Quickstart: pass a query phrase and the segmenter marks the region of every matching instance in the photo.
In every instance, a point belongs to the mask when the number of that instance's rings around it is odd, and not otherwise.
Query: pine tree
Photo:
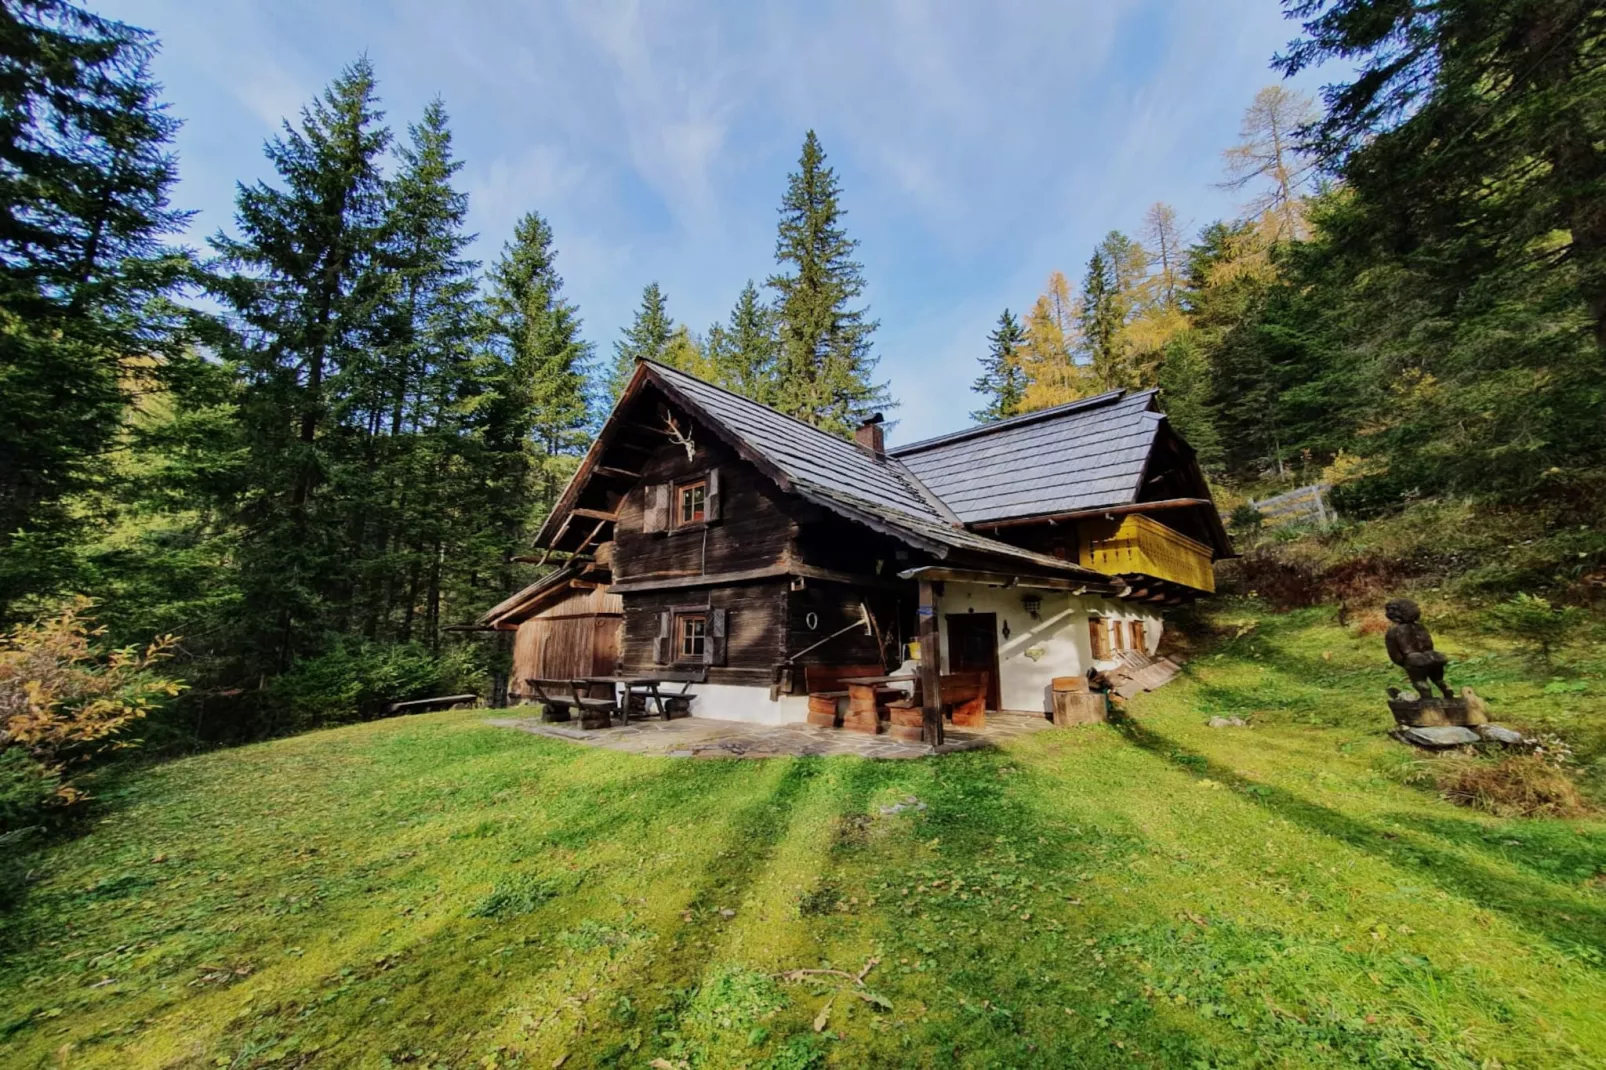
[[[667,299],[655,280],[644,288],[641,303],[630,326],[624,330],[620,339],[615,342],[615,359],[608,385],[611,397],[617,398],[634,373],[637,361],[642,359],[661,360],[674,333],[674,324],[667,311]]]
[[[1006,308],[1000,315],[997,326],[989,335],[989,351],[980,360],[983,370],[972,386],[972,391],[986,397],[986,405],[970,414],[973,421],[984,422],[998,420],[1018,413],[1024,400],[1026,388],[1026,375],[1021,363],[1020,351],[1026,339],[1026,333],[1010,310]]]
[[[157,46],[148,32],[102,18],[61,0],[35,0],[0,7],[0,229],[0,393],[6,408],[0,423],[0,621],[18,597],[47,592],[70,580],[85,513],[70,502],[93,485],[122,427],[128,382],[160,373],[182,350],[181,320],[168,298],[190,267],[187,254],[163,244],[188,218],[167,201],[177,173],[170,147],[178,122],[166,113],[148,66]]]
[[[1079,317],[1079,323],[1084,359],[1092,379],[1099,389],[1107,390],[1118,385],[1124,385],[1125,371],[1120,344],[1120,333],[1125,321],[1121,304],[1121,287],[1116,264],[1111,261],[1108,238],[1094,250],[1089,260],[1083,282],[1083,301]]]
[[[871,350],[870,337],[878,323],[866,318],[866,309],[850,307],[864,289],[861,265],[851,258],[857,242],[847,236],[841,224],[840,188],[812,129],[806,134],[797,171],[790,174],[780,213],[775,259],[782,270],[769,278],[767,284],[775,292],[779,342],[775,407],[826,430],[845,436],[876,410],[892,407],[886,384],[872,382],[877,360]]]
[[[354,461],[357,439],[337,432],[348,399],[371,403],[360,372],[373,369],[369,345],[381,329],[387,294],[384,276],[387,194],[379,163],[391,139],[376,105],[374,70],[364,58],[349,67],[264,150],[283,184],[242,186],[237,194],[237,238],[219,234],[213,241],[229,274],[217,283],[238,324],[248,384],[241,404],[250,453],[248,520],[252,535],[241,552],[247,613],[256,632],[251,645],[274,666],[285,668],[299,651],[319,649],[338,620],[328,612],[331,599],[351,590],[353,578],[344,525],[352,519],[333,493],[326,509],[318,489]]]
[[[433,650],[440,643],[442,613],[460,556],[445,553],[448,546],[475,531],[484,511],[477,507],[482,483],[464,457],[458,405],[471,380],[479,310],[475,275],[478,265],[462,256],[473,237],[465,232],[468,198],[451,183],[463,164],[454,158],[445,107],[439,99],[431,102],[397,151],[399,170],[386,185],[386,210],[380,259],[384,289],[377,342],[367,354],[354,354],[342,372],[344,405],[340,420],[364,442],[361,465],[347,468],[348,554],[359,573],[351,609],[337,610],[337,621],[346,626],[360,618],[367,638],[424,639]]]
[[[741,292],[727,324],[712,324],[705,339],[706,352],[717,383],[725,388],[766,404],[775,401],[778,347],[773,312],[763,304],[754,282],[750,279]]]
[[[1304,36],[1274,62],[1288,76],[1340,56],[1353,76],[1324,90],[1326,112],[1306,133],[1307,146],[1376,210],[1370,224],[1387,235],[1395,249],[1423,248],[1423,279],[1462,295],[1490,273],[1520,275],[1537,262],[1546,280],[1510,279],[1510,286],[1571,286],[1589,312],[1598,362],[1606,349],[1606,125],[1601,57],[1606,11],[1590,0],[1387,2],[1380,0],[1285,0],[1288,16],[1302,20]]]
[[[551,227],[537,212],[523,216],[489,276],[491,329],[501,360],[495,371],[505,413],[499,413],[492,439],[511,452],[524,437],[531,434],[540,447],[539,470],[541,516],[552,507],[572,465],[567,460],[583,452],[589,440],[586,385],[592,350],[581,334],[582,322],[574,305],[562,297],[563,281],[556,269]],[[514,411],[521,406],[528,410],[523,416]]]

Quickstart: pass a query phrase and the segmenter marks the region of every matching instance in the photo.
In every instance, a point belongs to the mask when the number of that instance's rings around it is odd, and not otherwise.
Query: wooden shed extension
[[[568,679],[615,674],[618,667],[623,610],[622,599],[605,586],[605,578],[590,562],[572,561],[550,575],[530,585],[488,612],[479,623],[496,630],[515,631],[510,696],[522,697],[526,679]]]

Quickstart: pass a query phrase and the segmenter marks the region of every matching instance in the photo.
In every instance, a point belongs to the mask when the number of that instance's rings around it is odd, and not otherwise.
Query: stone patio
[[[1001,741],[1054,727],[1046,718],[1017,714],[988,713],[986,727],[979,731],[947,729],[945,745],[934,747],[839,729],[822,728],[802,723],[774,726],[692,717],[642,720],[603,729],[586,730],[569,723],[543,723],[538,715],[489,719],[488,724],[628,753],[674,757],[723,758],[751,758],[846,755],[879,759],[906,759],[989,747]]]

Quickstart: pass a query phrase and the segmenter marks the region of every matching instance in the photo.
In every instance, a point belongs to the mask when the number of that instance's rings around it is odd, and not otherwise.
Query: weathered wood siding
[[[623,605],[620,597],[604,588],[572,588],[553,595],[553,600],[535,616],[521,623],[515,635],[510,694],[521,695],[526,691],[523,681],[529,678],[567,679],[586,676],[611,675],[617,671]]]
[[[787,581],[775,580],[685,590],[679,589],[631,593],[624,595],[624,626],[621,653],[622,672],[629,675],[669,671],[698,671],[705,667],[700,663],[683,663],[672,646],[669,664],[658,663],[655,648],[663,612],[722,609],[726,611],[725,664],[707,666],[707,681],[718,684],[769,685],[774,667],[785,657]]]
[[[894,669],[901,658],[901,643],[909,639],[906,618],[912,615],[913,595],[903,600],[910,612],[901,613],[900,599],[893,593],[841,583],[808,581],[803,589],[788,592],[787,653],[794,654],[824,640],[833,633],[858,621],[861,601],[868,608],[875,622],[874,634],[867,636],[862,628],[855,627],[796,659],[799,665],[858,665],[881,664]]]
[[[746,571],[782,564],[793,548],[798,526],[786,510],[784,496],[770,480],[699,428],[695,454],[690,460],[681,446],[669,444],[640,463],[641,479],[621,502],[614,544],[614,582],[683,578]],[[652,488],[679,483],[702,476],[718,468],[719,519],[687,528],[649,531],[646,519],[647,500]]]

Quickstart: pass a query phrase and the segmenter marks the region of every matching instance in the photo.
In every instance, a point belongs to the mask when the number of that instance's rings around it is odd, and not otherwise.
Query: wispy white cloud
[[[398,129],[439,92],[452,117],[481,258],[493,258],[521,213],[536,208],[552,222],[569,291],[603,349],[629,318],[645,281],[663,283],[675,315],[697,328],[725,315],[743,282],[771,271],[776,207],[805,129],[817,130],[843,185],[849,232],[860,240],[883,371],[904,401],[898,438],[934,433],[964,421],[975,359],[1001,307],[1025,308],[1054,267],[1076,277],[1093,242],[1111,227],[1135,229],[1147,204],[1163,198],[1197,222],[1232,210],[1231,198],[1211,185],[1244,103],[1273,77],[1265,62],[1290,34],[1268,0],[1105,0],[1097,5],[1028,0],[963,5],[901,0],[719,5],[689,0],[488,0],[456,5],[431,0],[277,1],[99,0],[101,10],[156,30],[167,46],[157,68],[183,118],[181,203],[202,208],[205,230],[229,218],[233,181],[264,175],[261,141],[359,53],[374,60],[390,119]]]

